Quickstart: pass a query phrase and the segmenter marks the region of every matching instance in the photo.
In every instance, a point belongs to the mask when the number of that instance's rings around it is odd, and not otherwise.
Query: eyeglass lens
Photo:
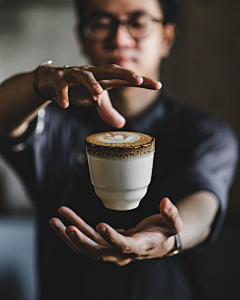
[[[155,20],[147,15],[141,15],[122,22],[114,18],[107,16],[102,16],[96,17],[90,20],[86,25],[87,29],[86,33],[87,33],[88,37],[97,39],[101,40],[109,38],[113,36],[118,28],[119,24],[126,24],[130,33],[133,37],[140,38],[147,36],[151,31],[153,24]]]

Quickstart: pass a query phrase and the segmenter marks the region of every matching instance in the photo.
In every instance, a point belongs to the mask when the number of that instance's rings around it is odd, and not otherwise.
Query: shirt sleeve
[[[179,147],[175,146],[181,154],[177,156],[177,159],[183,161],[179,165],[167,178],[165,184],[165,193],[175,202],[191,194],[201,191],[208,191],[214,194],[217,198],[219,202],[219,209],[212,226],[212,230],[207,240],[215,240],[218,236],[224,221],[228,205],[228,201],[229,191],[233,181],[237,166],[238,158],[238,141],[232,129],[226,124],[217,120],[211,121],[208,120],[193,126],[190,130],[191,134],[186,133],[179,143],[183,146]]]
[[[26,149],[32,142],[38,123],[38,118],[36,118],[32,121],[31,121],[27,129],[21,136],[14,138],[0,138],[0,151],[4,153],[10,152],[14,153],[15,152],[19,152]]]

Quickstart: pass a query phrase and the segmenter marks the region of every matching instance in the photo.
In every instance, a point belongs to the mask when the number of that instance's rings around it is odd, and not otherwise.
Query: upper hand
[[[113,108],[107,92],[107,90],[118,87],[129,87],[129,86],[152,89],[156,90],[161,88],[161,83],[152,79],[141,76],[130,70],[122,68],[116,65],[93,66],[89,66],[61,68],[54,67],[51,65],[46,65],[39,68],[39,80],[38,85],[39,89],[43,95],[49,96],[50,99],[56,95],[58,103],[62,108],[68,107],[69,103],[76,105],[82,105],[87,106],[95,104],[100,116],[104,121],[113,126],[119,128],[125,124],[125,119]]]
[[[133,261],[147,259],[152,259],[161,257],[167,253],[173,247],[174,241],[173,236],[181,231],[182,227],[182,221],[178,214],[177,208],[172,204],[168,198],[163,198],[159,205],[160,213],[149,217],[140,222],[136,227],[128,230],[116,230],[107,224],[103,223],[98,224],[95,230],[84,222],[83,220],[67,207],[60,207],[59,212],[74,225],[66,227],[57,217],[50,220],[50,224],[59,236],[76,252],[84,254],[93,260],[113,262],[118,265],[125,265]]]

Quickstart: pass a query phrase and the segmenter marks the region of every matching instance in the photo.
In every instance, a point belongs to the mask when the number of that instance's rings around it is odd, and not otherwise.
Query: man
[[[85,53],[94,66],[56,68],[47,64],[32,72],[18,75],[3,83],[0,90],[0,128],[2,153],[15,167],[26,181],[38,209],[39,231],[39,262],[42,299],[164,299],[204,299],[204,269],[202,263],[202,247],[206,241],[216,238],[222,224],[226,210],[228,191],[233,178],[237,157],[237,143],[234,135],[227,125],[217,119],[175,102],[160,92],[159,71],[162,59],[168,56],[175,37],[175,25],[172,18],[173,2],[168,0],[95,0],[83,1],[77,0],[77,8],[81,11],[78,32]],[[105,208],[94,193],[89,177],[85,154],[85,137],[91,133],[112,130],[113,127],[147,133],[156,137],[156,149],[152,181],[147,194],[137,209],[124,212],[112,211]],[[169,257],[167,255],[178,253],[180,249],[180,240],[182,253]],[[48,221],[59,236],[49,229]],[[60,208],[58,218],[52,218]],[[58,103],[49,104],[56,97]],[[82,105],[93,105],[87,108]]]

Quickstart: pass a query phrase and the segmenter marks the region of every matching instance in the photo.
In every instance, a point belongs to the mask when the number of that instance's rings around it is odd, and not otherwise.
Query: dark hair
[[[163,23],[165,24],[169,22],[176,22],[176,5],[175,0],[158,0],[163,12],[164,21]],[[84,19],[84,14],[87,1],[88,0],[74,0],[74,2],[76,9],[76,14],[77,18],[81,23]]]

